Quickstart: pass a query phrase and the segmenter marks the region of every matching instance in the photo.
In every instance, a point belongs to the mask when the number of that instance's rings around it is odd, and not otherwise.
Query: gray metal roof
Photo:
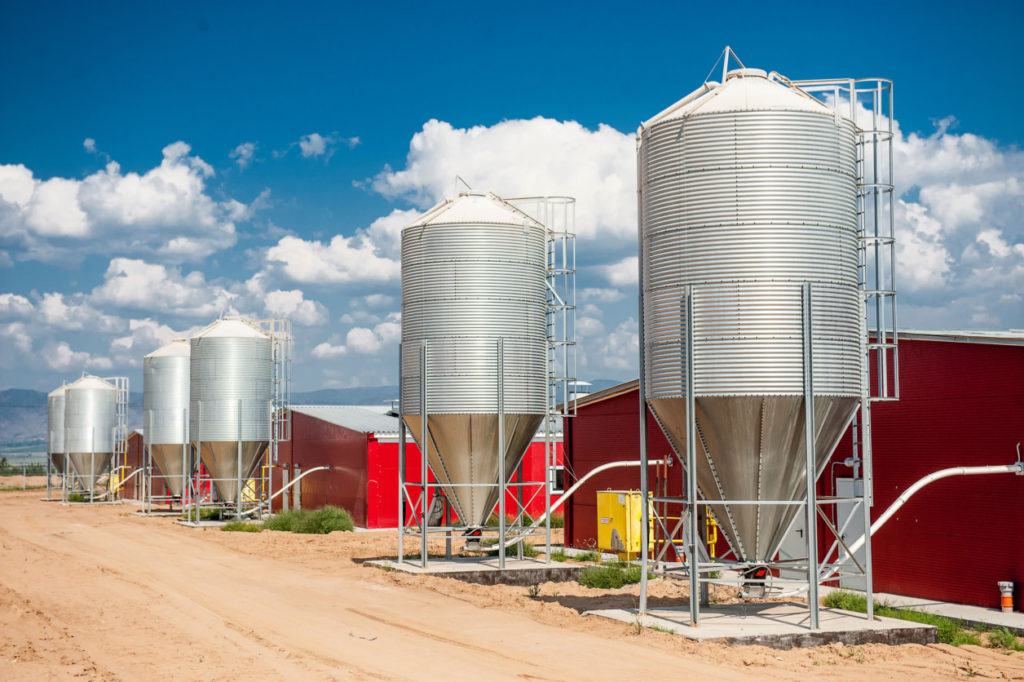
[[[1024,345],[1024,330],[1018,329],[1008,330],[899,330],[899,337],[908,339],[982,343],[1002,345]]]
[[[292,405],[292,411],[316,418],[357,432],[369,434],[398,434],[398,418],[379,413],[365,407],[348,405]]]

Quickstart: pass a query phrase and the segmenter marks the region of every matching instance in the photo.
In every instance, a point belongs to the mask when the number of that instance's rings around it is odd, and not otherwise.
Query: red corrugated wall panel
[[[873,516],[879,516],[906,488],[925,475],[947,467],[1010,464],[1016,459],[1016,444],[1024,439],[1024,348],[1019,346],[903,339],[899,349],[901,400],[894,403],[875,403],[872,409],[875,495]],[[993,607],[1000,605],[996,581],[1011,580],[1024,586],[1024,477],[1003,474],[953,478],[937,481],[916,494],[873,538],[874,582],[876,590],[945,601]],[[845,458],[852,452],[848,435],[836,450],[835,458]],[[849,475],[845,467],[836,467],[837,475]],[[832,483],[822,480],[820,490]],[[1019,593],[1016,607],[1022,608]]]
[[[1024,440],[1024,346],[904,339],[899,342],[901,401],[873,404],[875,516],[881,514],[900,493],[924,475],[943,468],[1013,463],[1017,443]],[[918,493],[873,539],[875,590],[988,607],[998,607],[997,580],[1013,580],[1018,586],[1014,604],[1024,609],[1024,477],[1002,475],[950,478],[935,483]],[[580,408],[578,418],[567,421],[567,460],[578,476],[607,461],[638,458],[637,395],[635,391]],[[595,490],[638,488],[637,469],[624,469],[601,474],[597,483],[585,485],[567,511],[566,538],[575,547],[587,547],[594,539],[596,523]],[[649,417],[650,458],[659,457],[669,449],[662,433]],[[834,458],[840,460],[852,454],[849,433],[838,445]],[[819,482],[819,493],[831,494],[833,484],[827,472]],[[836,467],[837,476],[850,475],[845,467]]]

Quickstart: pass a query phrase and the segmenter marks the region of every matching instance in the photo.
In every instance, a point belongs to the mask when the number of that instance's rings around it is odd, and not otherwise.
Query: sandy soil
[[[469,585],[441,578],[423,578],[362,566],[361,559],[391,555],[395,545],[394,533],[335,533],[328,536],[301,536],[283,533],[228,533],[182,527],[169,518],[140,518],[131,505],[64,506],[40,501],[38,491],[0,493],[0,679],[304,679],[666,679],[670,678],[761,679],[936,679],[969,676],[1024,680],[1024,655],[968,646],[832,646],[782,652],[761,648],[692,643],[680,637],[580,615],[583,610],[612,604],[632,606],[636,587],[609,593],[564,583],[544,584],[536,600],[522,587]],[[656,581],[652,590],[658,602],[685,602],[681,583]]]

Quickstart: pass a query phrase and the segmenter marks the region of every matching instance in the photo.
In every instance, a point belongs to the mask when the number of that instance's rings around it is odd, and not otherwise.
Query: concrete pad
[[[548,564],[536,559],[526,559],[506,558],[505,569],[499,569],[497,557],[453,557],[452,559],[430,558],[426,569],[422,568],[416,560],[399,562],[391,559],[370,560],[366,564],[387,570],[396,570],[417,575],[428,575],[456,579],[465,582],[489,585],[498,584],[520,585],[525,586],[547,582],[562,582],[576,579],[586,565],[568,565],[557,562]]]
[[[875,592],[874,600],[893,606],[942,616],[961,621],[970,626],[977,627],[1001,627],[1014,631],[1020,635],[1024,635],[1024,612],[1017,611],[1005,614],[998,609],[945,602],[930,599]],[[833,588],[820,587],[822,596],[827,595]],[[858,592],[855,590],[845,590],[843,591]]]
[[[822,645],[838,642],[848,645],[874,643],[895,644],[914,643],[925,644],[937,642],[937,629],[933,626],[886,618],[865,619],[864,615],[830,608],[821,608],[819,614],[819,630],[809,630],[809,614],[807,605],[787,602],[712,605],[701,609],[699,626],[690,627],[689,609],[685,607],[665,607],[648,609],[647,616],[641,617],[632,609],[610,609],[584,612],[586,616],[598,616],[633,624],[638,622],[645,627],[661,629],[698,641],[713,641],[736,645],[761,645],[779,649]]]

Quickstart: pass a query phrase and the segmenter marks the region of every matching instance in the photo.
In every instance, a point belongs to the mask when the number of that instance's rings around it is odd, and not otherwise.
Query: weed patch
[[[981,641],[977,632],[965,626],[961,621],[942,616],[915,610],[895,607],[877,599],[874,604],[874,614],[881,617],[895,618],[937,627],[939,642],[959,646],[966,644],[980,645]],[[838,590],[830,593],[822,602],[828,607],[857,612],[866,613],[866,597],[860,594]]]
[[[641,567],[637,565],[612,564],[614,565],[585,568],[580,575],[577,582],[586,587],[601,589],[616,589],[628,584],[632,584],[640,582],[642,574]]]
[[[222,531],[231,532],[246,532],[257,533],[263,530],[262,525],[257,523],[242,521],[230,521],[220,528]]]
[[[283,511],[266,520],[263,524],[263,528],[268,530],[283,531],[307,534],[326,534],[336,531],[350,531],[354,530],[354,524],[349,513],[345,510],[334,506],[328,505],[314,511],[306,510],[295,510]]]

